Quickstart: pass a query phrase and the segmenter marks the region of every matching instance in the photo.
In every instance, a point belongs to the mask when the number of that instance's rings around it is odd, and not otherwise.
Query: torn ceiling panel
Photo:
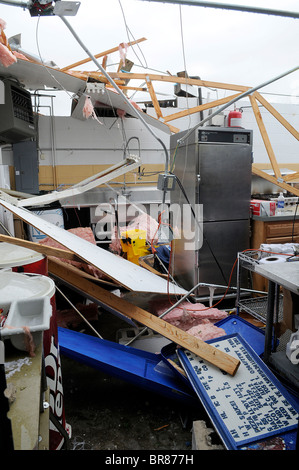
[[[54,225],[29,211],[17,207],[0,199],[0,204],[30,225],[39,230],[65,247],[79,256],[84,261],[94,266],[117,283],[131,291],[165,294],[185,295],[187,291],[175,285],[145,269],[91,243],[61,228]]]

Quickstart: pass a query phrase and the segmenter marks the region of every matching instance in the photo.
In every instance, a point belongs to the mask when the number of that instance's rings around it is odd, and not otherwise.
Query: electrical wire
[[[122,5],[121,0],[118,0],[122,14],[125,26],[127,33],[129,43],[130,41],[130,34],[135,42],[135,38],[132,33],[128,26],[125,15],[124,10]],[[145,65],[142,64],[142,62],[138,56],[136,52],[134,47],[132,46],[133,51],[140,63],[141,67],[146,68],[148,68],[146,59],[139,44],[138,43],[136,44],[140,51],[142,55],[145,62]]]
[[[186,87],[187,85],[187,79],[188,75],[187,73],[186,58],[184,42],[183,24],[182,15],[182,8],[180,4],[179,6],[180,26],[181,43],[182,49],[183,60],[184,64],[184,68],[186,75]],[[190,107],[189,106],[188,94],[186,91],[186,99],[188,114],[188,118],[189,122],[188,129],[189,131],[191,124],[191,116],[189,112]]]
[[[73,97],[59,81],[50,71],[48,67],[45,64],[43,59],[41,55],[39,44],[39,37],[38,39],[39,31],[39,25],[40,19],[41,17],[39,16],[37,21],[36,30],[36,44],[39,56],[41,63],[51,77],[61,88],[70,98],[72,101],[73,99]]]

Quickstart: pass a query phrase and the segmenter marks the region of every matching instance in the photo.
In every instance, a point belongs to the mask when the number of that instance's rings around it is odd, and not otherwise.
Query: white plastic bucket
[[[11,268],[15,272],[35,273],[37,274],[48,275],[47,257],[33,250],[5,242],[0,242],[0,269]]]

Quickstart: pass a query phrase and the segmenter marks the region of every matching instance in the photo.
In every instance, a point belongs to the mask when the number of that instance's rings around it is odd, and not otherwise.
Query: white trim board
[[[97,246],[47,221],[25,209],[20,208],[0,199],[0,204],[30,225],[31,225],[79,256],[84,261],[94,266],[119,284],[131,291],[166,294],[186,295],[187,291],[141,267],[131,262]]]

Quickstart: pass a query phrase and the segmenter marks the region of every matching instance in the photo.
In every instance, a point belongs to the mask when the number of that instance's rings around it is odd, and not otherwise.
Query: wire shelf
[[[251,250],[253,251],[240,252],[238,255],[239,262],[241,263],[242,267],[251,271],[255,271],[255,267],[259,264],[260,256],[260,252],[256,250]]]
[[[265,324],[266,324],[267,310],[267,304],[268,296],[264,296],[262,297],[253,297],[249,299],[243,299],[238,302],[239,308],[249,314],[256,318]],[[280,295],[278,305],[278,321],[281,321],[283,317],[283,297],[284,296]]]

